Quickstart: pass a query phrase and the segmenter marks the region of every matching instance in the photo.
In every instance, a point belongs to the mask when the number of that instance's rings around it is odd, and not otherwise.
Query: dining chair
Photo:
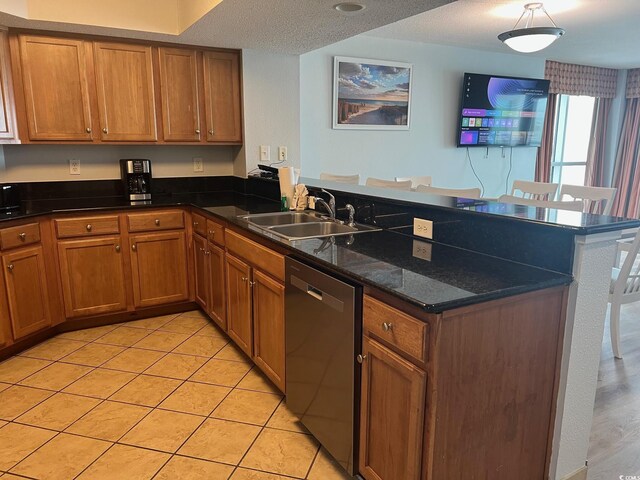
[[[339,175],[327,173],[320,173],[320,180],[331,181],[340,183],[353,184],[359,184],[360,180],[360,174],[350,175]]]
[[[637,261],[640,248],[640,233],[638,233],[632,242],[618,242],[618,249],[628,252],[621,265],[617,263],[612,270],[610,287],[609,302],[611,304],[610,317],[610,333],[613,352],[616,358],[622,358],[622,352],[620,342],[620,314],[622,305],[640,300],[640,262]]]
[[[416,192],[438,195],[454,197],[459,197],[473,199],[479,199],[481,195],[481,191],[480,188],[456,189],[441,188],[424,185],[418,185],[416,188]]]
[[[562,185],[560,189],[560,200],[564,200],[564,196],[568,196],[575,200],[579,200],[583,202],[583,211],[587,213],[595,213],[600,209],[603,215],[609,215],[613,205],[613,200],[617,190],[616,188],[595,187],[574,185]]]
[[[408,180],[412,182],[412,188],[415,189],[419,185],[425,185],[430,186],[432,181],[432,176],[412,176],[410,177],[395,177],[395,182],[404,182]]]
[[[404,181],[386,180],[369,177],[366,181],[366,186],[384,188],[403,190],[410,191],[412,187],[412,183],[411,180]]]
[[[520,196],[515,194],[520,191],[521,193],[521,197],[524,198],[539,200],[554,200],[559,184],[555,183],[538,182],[518,180],[513,181],[511,195],[514,196]]]
[[[509,195],[502,195],[496,200],[501,203],[505,203],[529,206],[533,206],[543,208],[548,208],[562,210],[566,210],[582,212],[584,203],[581,201],[561,201],[543,200],[533,199]]]

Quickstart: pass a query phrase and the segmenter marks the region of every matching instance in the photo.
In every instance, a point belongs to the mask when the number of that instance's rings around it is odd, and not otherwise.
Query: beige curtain
[[[549,94],[545,117],[543,134],[540,148],[538,149],[535,176],[535,181],[540,182],[550,182],[551,178],[551,164],[553,156],[553,152],[555,136],[556,111],[559,95],[556,93]]]
[[[640,69],[628,70],[627,81],[625,114],[616,159],[614,174],[613,187],[617,188],[617,193],[613,204],[612,215],[637,219],[640,214],[640,169],[638,165],[640,158]]]
[[[618,70],[606,68],[564,63],[552,61],[546,61],[545,66],[545,78],[550,80],[550,93],[555,93],[571,95],[583,95],[602,98],[614,98],[616,94],[617,80]]]
[[[612,102],[612,98],[598,98],[595,103],[594,108],[590,141],[587,158],[587,165],[585,179],[585,186],[590,186],[603,187],[607,186],[608,181],[605,170],[606,158],[606,152],[605,147],[607,135],[607,130]]]

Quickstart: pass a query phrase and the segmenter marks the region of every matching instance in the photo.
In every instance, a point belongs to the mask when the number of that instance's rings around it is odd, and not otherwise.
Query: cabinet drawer
[[[402,352],[421,362],[426,362],[428,357],[428,331],[429,325],[416,319],[377,300],[365,295],[364,300],[363,317],[365,333],[372,334]]]
[[[207,235],[207,220],[203,216],[194,213],[192,216],[192,223],[193,231],[204,237],[208,236]]]
[[[107,216],[98,216],[77,218],[57,219],[55,221],[56,230],[58,238],[63,238],[112,234],[118,234],[120,231],[118,215],[111,215]]]
[[[260,244],[229,230],[228,229],[225,233],[225,241],[228,250],[245,259],[254,266],[259,268],[270,275],[280,280],[284,281],[284,256],[277,253]]]
[[[128,228],[130,232],[154,231],[158,230],[179,229],[184,228],[184,212],[179,210],[173,210],[171,211],[161,211],[149,213],[131,214],[127,214]]]
[[[218,223],[211,220],[207,220],[207,236],[209,241],[217,244],[221,246],[225,246],[225,234],[223,225]]]
[[[1,248],[4,250],[21,246],[37,243],[40,241],[40,231],[38,223],[33,223],[7,228],[0,230],[0,238]]]

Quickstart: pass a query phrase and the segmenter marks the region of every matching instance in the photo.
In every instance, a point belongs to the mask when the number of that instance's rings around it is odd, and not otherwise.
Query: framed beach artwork
[[[409,130],[412,72],[412,64],[345,57],[334,57],[333,123],[333,129],[405,130]]]

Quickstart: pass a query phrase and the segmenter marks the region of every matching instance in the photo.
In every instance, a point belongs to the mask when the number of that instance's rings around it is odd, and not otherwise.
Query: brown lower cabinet
[[[366,480],[391,480],[395,479],[412,480],[420,479],[421,469],[425,399],[427,379],[426,373],[368,336],[363,338],[363,350],[360,431],[360,473]]]
[[[58,242],[58,252],[66,318],[71,318],[124,311],[127,307],[124,258],[121,246],[121,237],[109,237],[64,241]]]
[[[134,302],[136,307],[144,307],[189,300],[189,284],[188,280],[186,239],[184,231],[171,231],[162,233],[135,234],[130,236]]]
[[[223,249],[209,242],[208,247],[207,263],[209,283],[209,295],[207,309],[209,315],[223,330],[227,331],[226,302],[225,259],[225,253]]]
[[[193,251],[194,265],[195,287],[195,299],[202,308],[207,310],[209,302],[209,281],[208,277],[207,244],[206,239],[196,234],[193,234]]]
[[[2,261],[5,272],[5,285],[14,339],[16,340],[51,325],[48,292],[43,249],[41,246],[19,249],[3,255]]]
[[[227,333],[248,356],[252,357],[253,337],[252,306],[251,295],[251,268],[248,264],[228,253],[227,252],[226,259],[228,330]]]

